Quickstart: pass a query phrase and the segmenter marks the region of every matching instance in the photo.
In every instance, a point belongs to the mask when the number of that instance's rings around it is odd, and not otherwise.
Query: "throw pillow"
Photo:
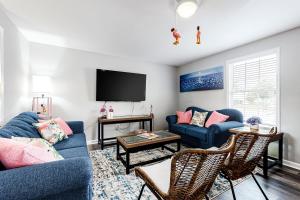
[[[189,124],[191,122],[192,114],[192,110],[190,110],[186,112],[177,111],[176,113],[178,118],[177,123],[180,124]]]
[[[216,112],[218,111],[213,111],[206,123],[205,126],[207,128],[214,124],[221,123],[221,122],[225,122],[229,117],[230,116],[224,115],[223,114]]]
[[[200,126],[198,127],[203,127],[205,123],[205,120],[207,116],[208,112],[201,112],[195,111],[190,124],[193,125]]]
[[[64,159],[50,144],[42,141],[42,139],[39,141],[35,139],[31,142],[25,141],[25,142],[14,140],[15,139],[0,138],[0,162],[4,165],[6,169],[10,169],[19,167],[23,167],[27,166],[60,160]]]
[[[40,123],[34,123],[33,126],[35,126],[38,130],[42,137],[49,142],[49,143],[54,144],[58,142],[64,140],[62,139],[68,138],[64,131],[55,120],[50,120]]]
[[[67,136],[72,135],[73,133],[72,129],[68,126],[68,125],[63,119],[58,117],[59,118],[55,118],[54,121],[57,122],[57,123],[64,131]],[[38,120],[40,123],[45,122],[50,120]]]

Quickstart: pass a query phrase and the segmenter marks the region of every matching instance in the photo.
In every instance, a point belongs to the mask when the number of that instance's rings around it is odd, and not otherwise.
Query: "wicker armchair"
[[[143,179],[145,183],[142,187],[139,197],[140,200],[144,189],[146,185],[154,194],[158,199],[175,200],[196,200],[205,198],[208,199],[207,194],[224,164],[224,162],[229,153],[233,150],[235,140],[233,136],[228,142],[219,149],[218,148],[205,150],[201,149],[187,149],[175,154],[173,158],[154,165],[136,168],[135,171],[136,175]]]
[[[229,182],[231,187],[233,198],[236,199],[236,198],[232,182],[230,181],[244,177],[251,174],[256,183],[261,191],[265,198],[268,199],[266,195],[256,179],[253,173],[253,171],[256,167],[261,159],[269,144],[273,136],[277,135],[277,128],[273,127],[269,134],[247,133],[241,133],[236,136],[236,141],[234,151],[230,154],[226,160],[221,173]]]

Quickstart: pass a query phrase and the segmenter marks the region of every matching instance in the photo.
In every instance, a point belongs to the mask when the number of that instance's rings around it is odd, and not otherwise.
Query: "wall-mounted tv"
[[[144,74],[131,73],[125,72],[105,70],[101,69],[97,69],[96,88],[96,101],[129,101],[136,102],[145,100],[146,88],[146,75]]]

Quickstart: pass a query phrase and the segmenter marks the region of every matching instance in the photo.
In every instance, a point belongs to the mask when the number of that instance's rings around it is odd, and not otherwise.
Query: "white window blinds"
[[[229,107],[240,110],[244,116],[244,120],[246,120],[250,117],[255,116],[259,116],[262,120],[264,124],[279,126],[279,92],[278,83],[279,55],[278,51],[271,51],[271,52],[259,54],[254,56],[229,62]]]

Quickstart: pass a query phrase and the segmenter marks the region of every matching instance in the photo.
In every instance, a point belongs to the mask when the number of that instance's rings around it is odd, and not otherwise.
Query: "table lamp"
[[[50,119],[52,116],[52,99],[51,97],[47,97],[45,96],[51,92],[51,77],[47,76],[32,76],[32,91],[34,94],[35,95],[41,95],[39,96],[33,97],[32,106],[32,111],[38,113],[36,114],[44,115],[42,116],[46,119]]]

